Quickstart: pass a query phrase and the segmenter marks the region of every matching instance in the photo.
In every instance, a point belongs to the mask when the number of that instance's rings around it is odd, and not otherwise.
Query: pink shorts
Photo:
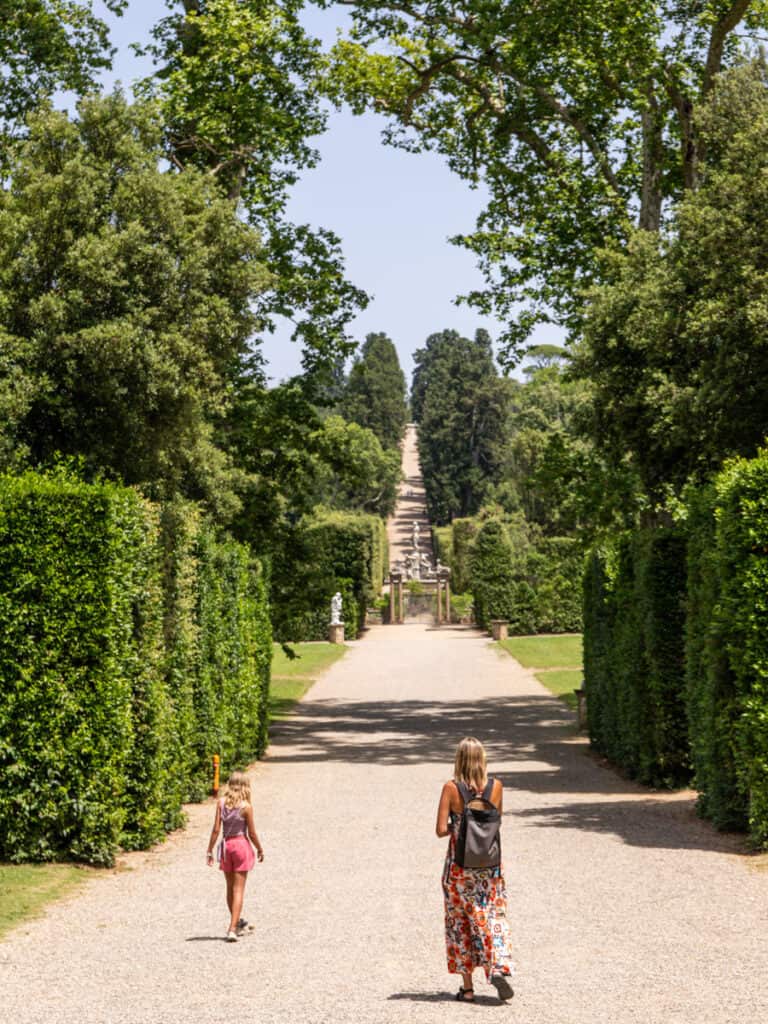
[[[249,839],[244,835],[238,835],[224,841],[224,847],[219,868],[225,872],[241,871],[248,872],[253,868],[255,861],[255,854]]]

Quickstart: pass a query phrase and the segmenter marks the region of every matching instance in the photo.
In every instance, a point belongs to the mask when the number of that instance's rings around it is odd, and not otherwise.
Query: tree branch
[[[713,27],[706,60],[702,84],[702,96],[706,96],[713,89],[715,76],[721,70],[723,51],[727,37],[742,20],[751,4],[751,0],[736,0],[724,15]]]

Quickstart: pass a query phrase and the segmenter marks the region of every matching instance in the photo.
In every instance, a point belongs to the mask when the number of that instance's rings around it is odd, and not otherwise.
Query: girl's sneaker
[[[226,942],[238,942],[238,936],[235,931],[229,930],[226,936]]]

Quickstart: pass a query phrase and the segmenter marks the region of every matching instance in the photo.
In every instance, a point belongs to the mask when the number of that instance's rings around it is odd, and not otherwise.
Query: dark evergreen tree
[[[390,338],[385,333],[373,333],[368,335],[362,348],[360,357],[352,366],[342,405],[342,412],[346,419],[374,431],[384,448],[396,448],[400,443],[408,416],[405,375],[401,369],[396,349]]]
[[[498,377],[486,331],[479,332],[474,341],[461,337],[456,331],[445,331],[429,337],[425,348],[417,352],[412,407],[420,423],[419,449],[430,517],[437,523],[444,523],[458,516],[472,515],[478,511],[489,488],[498,481],[502,467],[510,389],[508,382]]]

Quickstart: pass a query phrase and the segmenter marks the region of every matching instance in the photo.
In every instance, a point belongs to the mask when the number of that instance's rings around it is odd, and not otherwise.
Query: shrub
[[[477,521],[471,518],[461,518],[453,520],[451,527],[451,557],[447,563],[451,569],[451,586],[456,592],[464,593],[471,589],[471,554],[474,541],[478,531]]]
[[[690,545],[688,652],[688,697],[691,738],[697,785],[702,789],[701,810],[721,827],[745,826],[756,845],[768,847],[768,607],[768,449],[764,449],[752,460],[733,460],[718,477],[711,489],[692,502]]]
[[[613,543],[591,553],[584,579],[584,665],[590,738],[592,745],[641,782],[659,786],[675,786],[689,779],[689,765],[684,694],[685,537],[676,530],[650,529],[619,535]]]
[[[276,568],[279,579],[273,579],[275,634],[282,642],[327,639],[331,596],[337,591],[342,592],[346,638],[355,639],[365,622],[366,609],[380,595],[387,564],[387,547],[384,523],[378,516],[335,511],[320,513],[302,524],[284,563]]]
[[[451,622],[456,623],[468,623],[472,621],[473,617],[473,603],[471,594],[456,594],[452,593],[450,598],[451,604]]]
[[[735,678],[727,654],[728,624],[719,607],[721,584],[717,544],[716,512],[717,497],[714,486],[689,494],[687,608],[686,631],[686,698],[691,755],[694,773],[694,786],[699,792],[698,811],[721,829],[746,829],[748,822],[748,800],[739,785],[736,753],[733,736],[738,716],[738,703]]]
[[[220,753],[223,772],[243,767],[266,748],[268,723],[269,678],[272,652],[272,640],[264,585],[258,564],[252,560],[248,548],[230,538],[217,536],[211,527],[202,529],[198,541],[199,574],[197,611],[200,633],[200,670],[197,680],[195,700],[197,727],[197,766],[204,771],[214,753]]]
[[[262,752],[266,743],[271,636],[263,581],[245,546],[215,536],[193,506],[177,503],[159,510],[128,488],[32,474],[0,478],[0,762],[4,783],[0,798],[0,856],[16,861],[66,856],[109,865],[118,847],[146,847],[182,821],[181,801],[206,791],[212,753],[221,752],[225,769],[243,765]]]
[[[476,621],[482,627],[487,628],[493,619],[512,619],[514,611],[515,574],[512,550],[503,524],[499,519],[489,519],[481,527],[474,542],[471,558],[471,572],[472,592]]]
[[[433,526],[431,531],[432,535],[432,544],[434,555],[436,560],[447,566],[452,567],[453,559],[452,536],[452,525],[439,527]]]
[[[149,842],[160,831],[167,808],[163,796],[168,775],[162,747],[167,734],[168,709],[161,669],[161,614],[157,566],[157,519],[154,510],[134,492],[108,484],[93,485],[32,474],[0,480],[0,761],[4,783],[0,795],[0,856],[14,861],[51,859],[65,854],[95,863],[109,864],[123,835]]]

